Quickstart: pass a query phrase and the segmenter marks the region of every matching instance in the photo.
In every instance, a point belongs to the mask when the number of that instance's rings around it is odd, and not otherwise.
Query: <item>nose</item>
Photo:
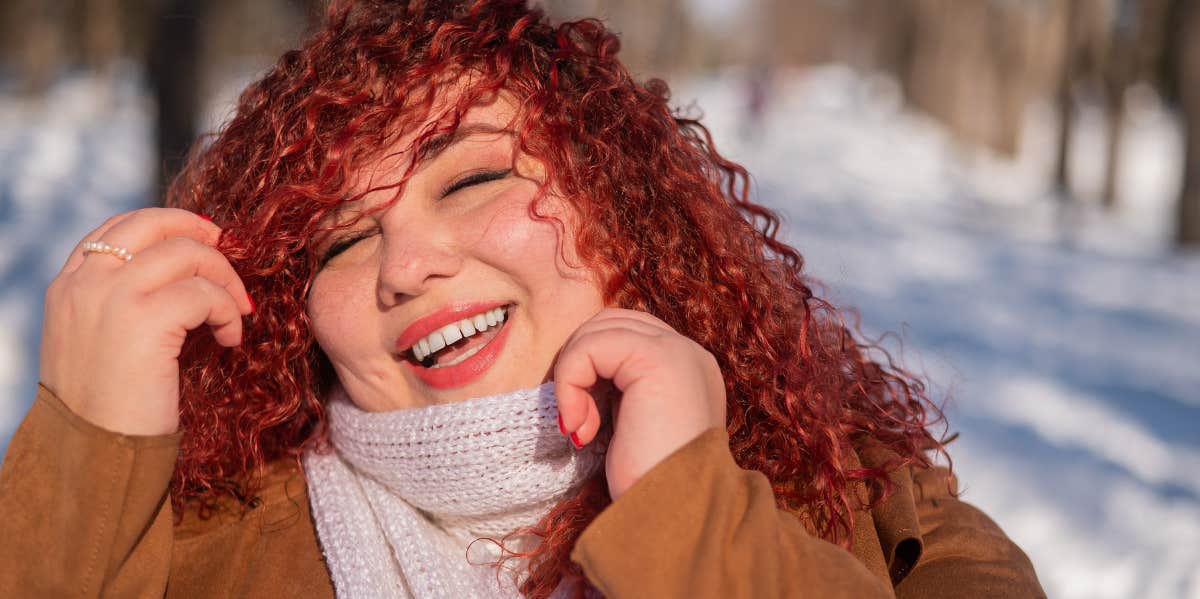
[[[383,234],[378,289],[380,303],[385,306],[395,305],[406,297],[415,297],[426,292],[440,280],[450,279],[460,271],[464,260],[461,253],[455,250],[453,239],[439,228],[415,224],[411,226],[396,227],[389,231],[386,227]]]

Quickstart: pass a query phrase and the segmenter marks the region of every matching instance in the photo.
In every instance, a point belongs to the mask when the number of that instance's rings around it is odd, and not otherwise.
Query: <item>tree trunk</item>
[[[1180,246],[1200,247],[1200,5],[1196,0],[1181,0],[1179,31],[1176,39],[1178,56],[1176,60],[1180,109],[1185,129],[1184,179],[1178,205],[1176,239]]]
[[[203,4],[186,0],[160,0],[154,4],[146,62],[150,81],[158,107],[157,126],[157,149],[156,204],[163,204],[163,192],[182,166],[196,135],[196,122],[199,109],[199,29]]]
[[[17,12],[25,21],[24,26],[18,29],[19,47],[19,69],[21,80],[21,91],[27,96],[39,96],[44,94],[68,58],[67,48],[69,37],[64,30],[67,14],[61,3],[26,1],[18,5]]]
[[[1060,124],[1055,173],[1055,180],[1060,199],[1066,200],[1071,198],[1070,174],[1071,140],[1073,134],[1074,102],[1072,91],[1078,63],[1075,29],[1078,13],[1076,1],[1068,0],[1064,7],[1067,12],[1064,22],[1064,36],[1062,66],[1056,91],[1058,114]]]
[[[1200,115],[1194,108],[1185,114],[1186,126],[1186,150],[1184,176],[1184,181],[1178,205],[1176,240],[1181,247],[1200,247]]]
[[[111,70],[122,51],[122,27],[119,0],[87,0],[84,4],[83,42],[83,57],[93,72],[102,76],[109,76]]]
[[[1108,136],[1104,185],[1102,195],[1102,202],[1104,207],[1109,210],[1115,209],[1118,202],[1118,187],[1120,180],[1121,152],[1124,125],[1126,80],[1123,72],[1109,73],[1113,79],[1107,89],[1108,101],[1106,109]],[[1110,69],[1120,69],[1124,65],[1116,64],[1110,64]]]

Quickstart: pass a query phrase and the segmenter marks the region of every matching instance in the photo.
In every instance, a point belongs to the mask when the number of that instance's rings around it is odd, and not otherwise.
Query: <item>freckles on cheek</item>
[[[552,202],[543,201],[538,207],[539,218],[530,215],[530,199],[528,193],[517,192],[497,210],[491,213],[481,228],[482,233],[475,245],[477,249],[485,249],[487,254],[503,260],[553,260],[557,253],[559,230],[568,226],[561,213]]]
[[[348,339],[352,339],[354,323],[358,320],[355,315],[362,313],[361,300],[353,290],[329,280],[314,282],[307,305],[308,314],[315,339],[325,352],[332,357],[345,351]]]

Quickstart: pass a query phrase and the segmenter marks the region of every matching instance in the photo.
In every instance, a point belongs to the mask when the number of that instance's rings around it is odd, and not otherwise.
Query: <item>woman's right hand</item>
[[[103,428],[122,434],[155,435],[176,432],[179,420],[179,354],[188,331],[207,323],[219,344],[229,347],[242,343],[242,316],[252,313],[254,306],[233,267],[215,248],[221,229],[210,221],[186,210],[163,208],[148,208],[114,216],[81,240],[47,290],[40,360],[40,380],[78,415]],[[96,252],[83,256],[83,242],[100,241],[129,250],[135,257],[129,261]]]

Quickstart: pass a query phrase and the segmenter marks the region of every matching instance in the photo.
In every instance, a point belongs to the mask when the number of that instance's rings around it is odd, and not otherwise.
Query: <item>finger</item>
[[[622,328],[609,328],[589,332],[579,336],[565,346],[555,363],[554,370],[555,388],[565,431],[577,433],[581,444],[589,442],[599,428],[601,420],[589,390],[597,385],[599,378],[610,379],[619,390],[625,391],[641,373],[635,362],[639,355],[637,348],[645,344],[642,338],[650,336]]]
[[[592,408],[588,406],[595,402],[588,390],[596,384],[597,380],[595,369],[591,367],[589,357],[576,350],[564,348],[554,366],[554,374],[555,392],[561,423],[565,432],[571,434],[578,430],[586,420]]]
[[[634,320],[673,332],[676,330],[664,321],[649,313],[644,311],[620,308],[610,307],[602,310],[592,317],[588,322],[602,322],[611,320],[628,319]]]
[[[585,403],[587,411],[582,424],[575,430],[570,433],[570,437],[572,442],[577,448],[581,448],[594,440],[602,423],[602,418],[599,413],[597,405],[594,399]]]
[[[653,337],[667,334],[678,335],[673,329],[665,328],[643,320],[620,316],[611,316],[604,319],[596,319],[588,320],[578,327],[568,340],[568,342],[583,335],[604,330],[615,329],[622,329]]]
[[[150,293],[176,281],[199,276],[214,283],[235,299],[242,314],[249,314],[254,310],[243,282],[225,256],[212,247],[190,238],[176,237],[156,244],[141,252],[136,260],[118,271],[116,275],[117,283],[129,285],[135,292]]]
[[[241,343],[242,333],[242,319],[237,302],[226,289],[203,277],[191,277],[171,284],[155,292],[149,298],[150,312],[170,321],[163,325],[180,327],[180,335],[206,324],[210,327],[217,342],[223,346],[232,347]]]
[[[103,241],[111,245],[125,248],[136,255],[155,244],[176,237],[186,237],[211,246],[215,246],[222,230],[209,220],[189,211],[171,208],[148,208],[129,213],[127,217],[116,221],[103,235]],[[110,260],[96,261],[95,264],[106,264],[109,270],[121,265],[120,261]]]
[[[68,256],[63,266],[60,270],[60,275],[72,272],[77,269],[84,259],[83,251],[83,247],[86,242],[97,241],[113,226],[117,223],[129,217],[133,212],[125,212],[108,218],[101,225],[84,236]]]

